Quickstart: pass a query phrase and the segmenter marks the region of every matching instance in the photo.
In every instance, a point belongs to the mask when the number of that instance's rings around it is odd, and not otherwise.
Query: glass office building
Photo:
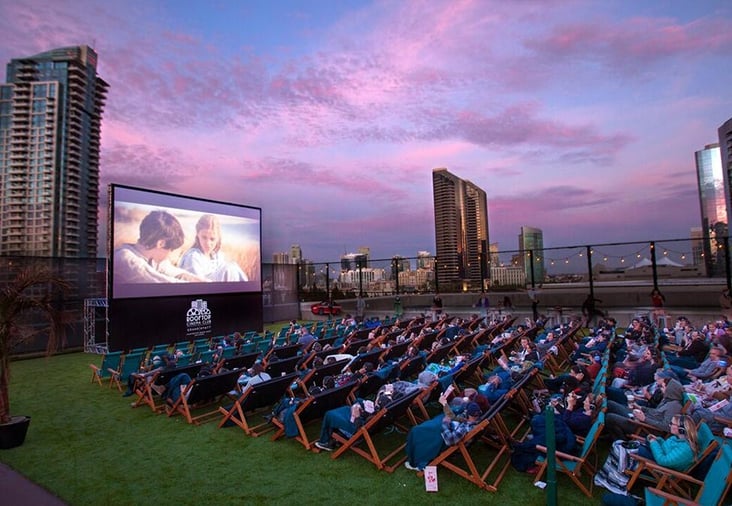
[[[14,59],[8,62],[6,84],[0,84],[0,187],[2,191],[0,202],[0,255],[16,255],[54,257],[92,258],[97,256],[100,131],[102,115],[108,84],[97,76],[97,55],[88,45],[56,49],[28,57]]]
[[[724,240],[728,234],[727,193],[725,187],[724,174],[719,144],[709,144],[703,149],[695,152],[695,156],[701,211],[704,265],[708,276],[720,275],[724,273]]]
[[[543,246],[543,233],[541,229],[526,226],[522,226],[518,238],[518,247],[520,254],[520,264],[524,267],[527,283],[532,284],[539,284],[543,283],[545,275],[545,270]]]

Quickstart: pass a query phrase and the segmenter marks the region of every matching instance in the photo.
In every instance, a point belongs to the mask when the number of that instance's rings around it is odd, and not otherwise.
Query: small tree
[[[39,333],[45,330],[32,327],[29,323],[29,319],[34,313],[42,315],[43,319],[51,324],[48,330],[47,353],[53,353],[56,349],[59,338],[63,331],[63,321],[62,312],[53,307],[51,297],[54,291],[68,289],[68,283],[48,270],[39,268],[26,268],[19,272],[15,279],[0,289],[0,424],[11,422],[9,398],[10,356],[15,348],[31,339]],[[36,289],[41,291],[36,294],[32,292]]]

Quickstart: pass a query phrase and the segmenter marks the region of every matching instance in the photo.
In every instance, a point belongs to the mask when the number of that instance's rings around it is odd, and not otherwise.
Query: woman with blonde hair
[[[180,267],[210,281],[248,281],[248,278],[237,263],[226,260],[221,250],[222,238],[220,221],[216,216],[209,214],[204,214],[199,219],[196,225],[196,239],[194,245],[182,255],[180,262]]]
[[[669,430],[671,436],[666,439],[651,435],[647,437],[648,446],[642,445],[639,451],[639,455],[651,458],[657,463],[665,467],[681,471],[689,467],[695,460],[699,451],[696,426],[692,418],[685,415],[674,415],[671,420]]]

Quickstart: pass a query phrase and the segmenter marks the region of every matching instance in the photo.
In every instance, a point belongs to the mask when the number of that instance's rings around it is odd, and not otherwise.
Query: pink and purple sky
[[[0,63],[63,46],[89,44],[99,53],[99,75],[111,84],[102,129],[101,177],[104,202],[108,182],[262,207],[264,261],[297,242],[312,261],[337,261],[341,254],[369,245],[373,258],[414,257],[419,249],[435,253],[431,169],[441,166],[483,188],[488,196],[490,239],[503,250],[516,250],[519,227],[525,225],[543,228],[545,246],[681,238],[701,224],[693,152],[717,140],[717,128],[732,115],[732,2],[671,0],[635,2],[596,0],[253,1],[223,0],[200,1],[0,0]],[[103,202],[99,218],[107,220]]]

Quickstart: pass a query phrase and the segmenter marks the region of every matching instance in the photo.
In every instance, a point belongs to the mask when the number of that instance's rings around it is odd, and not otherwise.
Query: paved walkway
[[[0,462],[0,502],[5,506],[66,506],[66,503],[46,490],[4,464]]]

